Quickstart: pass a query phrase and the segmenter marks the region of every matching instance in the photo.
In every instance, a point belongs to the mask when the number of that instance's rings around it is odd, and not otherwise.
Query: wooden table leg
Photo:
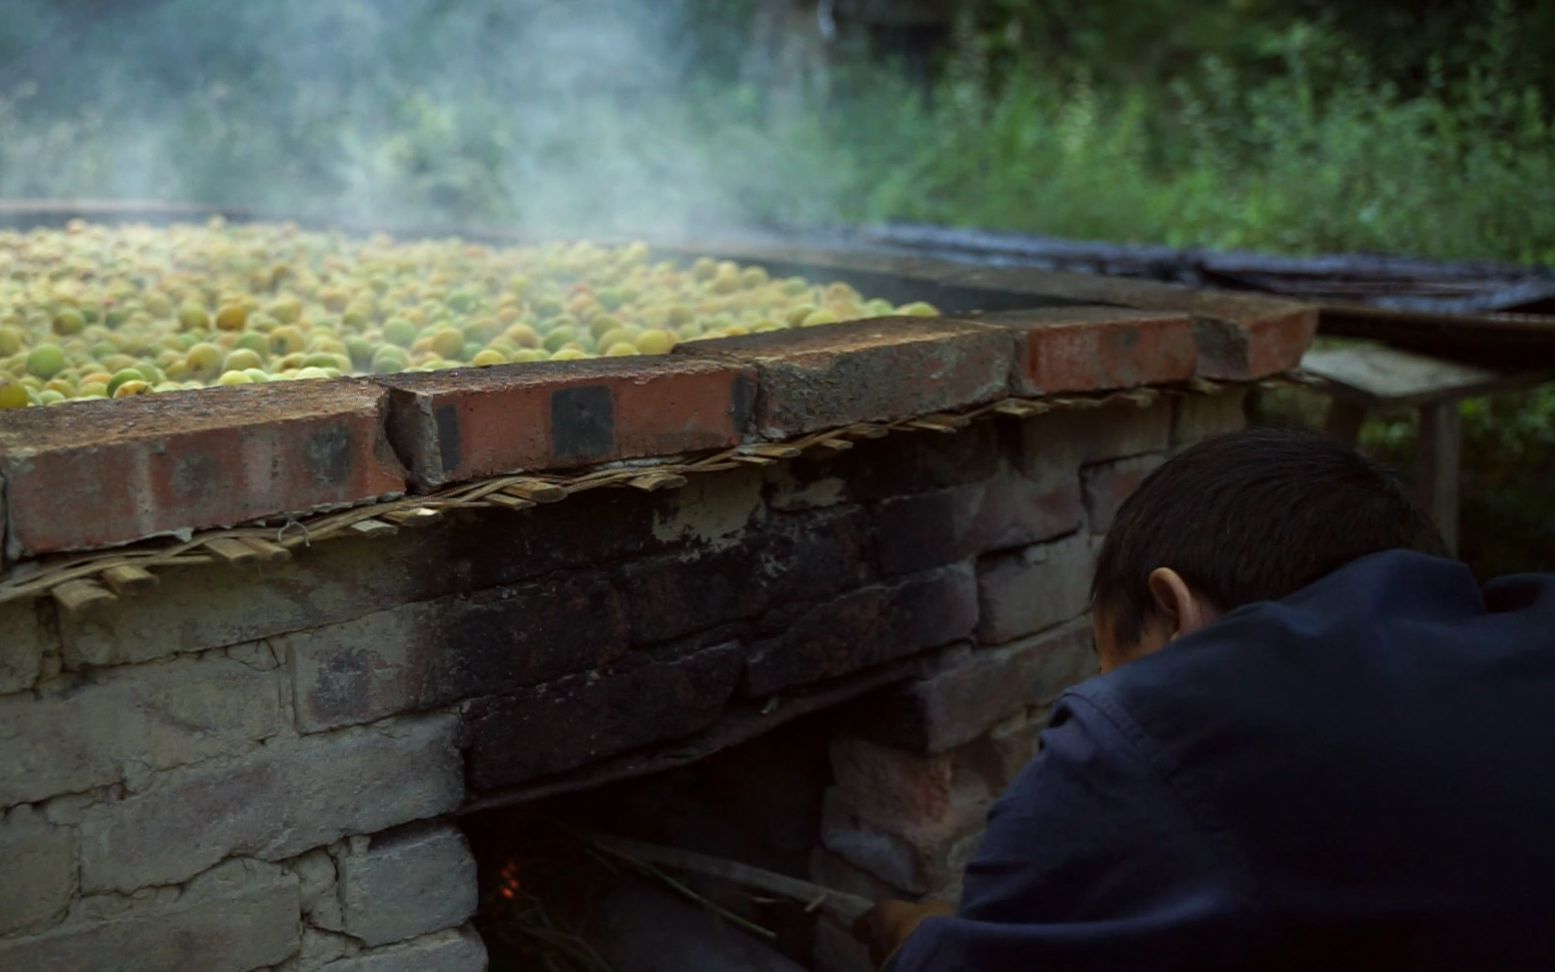
[[[1352,447],[1358,443],[1360,429],[1368,411],[1365,406],[1343,398],[1334,397],[1330,401],[1325,420],[1325,430],[1328,435]]]
[[[1419,410],[1420,419],[1417,461],[1417,484],[1420,500],[1440,529],[1449,550],[1455,557],[1458,549],[1459,485],[1461,442],[1461,424],[1458,400],[1449,400],[1422,406]]]

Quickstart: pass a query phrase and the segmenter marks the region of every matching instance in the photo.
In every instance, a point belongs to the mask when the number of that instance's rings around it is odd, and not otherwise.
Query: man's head
[[[1251,602],[1281,599],[1351,561],[1371,553],[1400,547],[1446,557],[1446,547],[1435,525],[1393,476],[1342,444],[1311,433],[1277,429],[1257,429],[1215,437],[1191,447],[1154,471],[1120,507],[1102,547],[1092,587],[1092,609],[1097,648],[1105,671],[1164,647],[1169,641],[1202,628],[1227,611]]]

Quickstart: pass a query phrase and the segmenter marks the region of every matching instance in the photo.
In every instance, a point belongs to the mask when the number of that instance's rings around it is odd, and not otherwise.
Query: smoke
[[[769,124],[760,90],[740,86],[750,62],[751,4],[724,0],[266,0],[262,2],[54,0],[12,0],[0,44],[0,195],[159,199],[228,205],[348,224],[515,226],[538,233],[679,232],[784,214],[786,203],[823,195],[824,175],[795,164],[784,148],[790,135]]]

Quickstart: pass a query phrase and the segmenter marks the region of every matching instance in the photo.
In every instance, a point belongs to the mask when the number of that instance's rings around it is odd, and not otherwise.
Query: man
[[[991,813],[986,839],[966,874],[960,911],[940,918],[931,907],[888,902],[867,916],[859,929],[882,954],[897,948],[891,972],[930,970],[1555,969],[1555,575],[1510,576],[1480,589],[1464,565],[1445,558],[1441,537],[1396,481],[1334,441],[1296,432],[1261,430],[1224,436],[1193,447],[1159,468],[1120,509],[1100,554],[1092,592],[1095,640],[1103,674],[1065,693],[1042,736],[1042,749]]]

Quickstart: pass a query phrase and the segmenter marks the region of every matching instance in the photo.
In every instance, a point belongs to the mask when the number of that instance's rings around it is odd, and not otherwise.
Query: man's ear
[[[1165,618],[1172,631],[1171,639],[1193,633],[1214,621],[1220,612],[1193,591],[1179,573],[1168,567],[1158,567],[1151,572],[1148,578],[1148,587],[1160,615]]]

